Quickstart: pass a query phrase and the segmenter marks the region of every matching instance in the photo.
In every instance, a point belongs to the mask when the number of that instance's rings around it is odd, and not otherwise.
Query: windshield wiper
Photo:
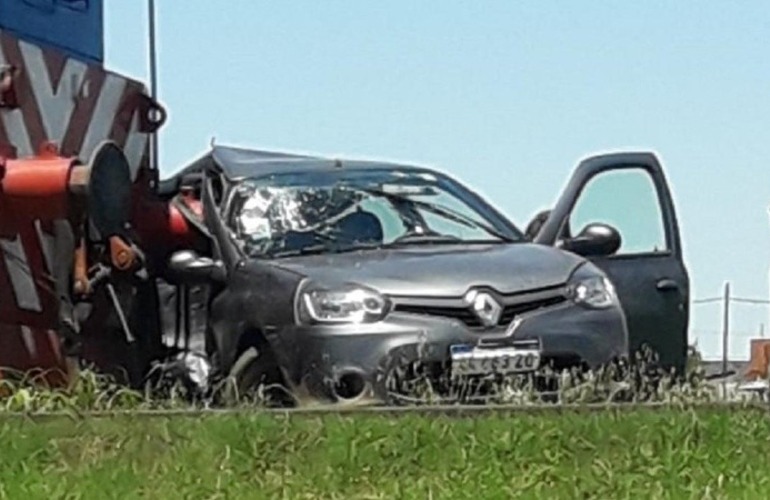
[[[416,200],[404,195],[397,194],[374,188],[358,188],[362,191],[377,196],[381,196],[390,199],[410,203],[425,210],[473,229],[479,228],[491,235],[505,242],[515,242],[516,240],[487,224],[474,219],[449,208],[420,200]],[[463,241],[458,238],[458,242]]]
[[[382,249],[384,245],[379,243],[370,243],[362,242],[348,245],[332,244],[320,244],[312,245],[296,249],[282,250],[277,251],[270,254],[271,258],[280,258],[305,255],[328,253],[341,253],[352,252],[360,250]]]
[[[426,233],[408,232],[391,241],[387,246],[396,246],[404,244],[453,244],[464,243],[465,241],[460,238],[449,235],[431,232]]]
[[[322,253],[327,252],[331,252],[334,250],[328,246],[330,245],[320,244],[316,244],[299,248],[282,250],[267,253],[274,258],[278,258]]]

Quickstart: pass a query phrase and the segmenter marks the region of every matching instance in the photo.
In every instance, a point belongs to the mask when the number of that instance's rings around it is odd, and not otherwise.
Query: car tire
[[[236,360],[224,382],[223,393],[224,403],[228,406],[235,406],[250,402],[262,403],[268,406],[293,406],[293,399],[284,383],[279,366],[267,348],[252,346],[244,350]]]

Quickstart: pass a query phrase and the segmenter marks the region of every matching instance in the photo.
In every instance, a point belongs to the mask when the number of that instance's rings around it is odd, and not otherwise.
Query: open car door
[[[559,199],[533,240],[537,243],[556,246],[585,256],[606,273],[615,286],[627,320],[631,356],[645,344],[657,352],[662,367],[684,370],[688,345],[687,334],[689,315],[689,276],[683,260],[679,228],[672,198],[659,160],[653,153],[615,153],[590,157],[580,163]]]

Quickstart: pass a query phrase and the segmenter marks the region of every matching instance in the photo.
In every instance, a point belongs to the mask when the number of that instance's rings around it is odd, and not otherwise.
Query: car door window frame
[[[581,186],[576,195],[568,213],[561,223],[557,234],[562,235],[577,205],[592,181],[598,177],[612,172],[623,171],[642,170],[647,176],[655,192],[655,200],[657,201],[658,213],[664,234],[665,249],[656,252],[652,251],[644,251],[617,253],[611,255],[597,256],[596,259],[619,260],[655,257],[671,257],[673,253],[672,246],[672,232],[667,220],[666,211],[664,204],[664,195],[661,191],[653,171],[649,166],[641,164],[623,164],[616,167],[598,171],[588,176]],[[574,232],[577,228],[569,228]],[[562,238],[559,235],[557,241]]]
[[[534,242],[551,246],[555,245],[585,188],[594,177],[610,171],[639,168],[645,170],[652,180],[655,188],[663,222],[667,250],[659,252],[639,252],[628,254],[618,254],[591,258],[598,259],[629,260],[652,257],[662,258],[673,257],[682,260],[681,236],[671,193],[662,167],[656,155],[648,152],[630,153],[611,153],[589,157],[580,163],[561,196],[557,201],[550,215],[535,238]]]

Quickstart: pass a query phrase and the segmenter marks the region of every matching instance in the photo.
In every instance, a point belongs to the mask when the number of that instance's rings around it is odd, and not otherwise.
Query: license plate
[[[535,349],[523,349],[509,346],[483,347],[468,345],[452,345],[450,349],[452,373],[456,375],[471,375],[506,374],[536,371],[540,364],[540,352]]]

